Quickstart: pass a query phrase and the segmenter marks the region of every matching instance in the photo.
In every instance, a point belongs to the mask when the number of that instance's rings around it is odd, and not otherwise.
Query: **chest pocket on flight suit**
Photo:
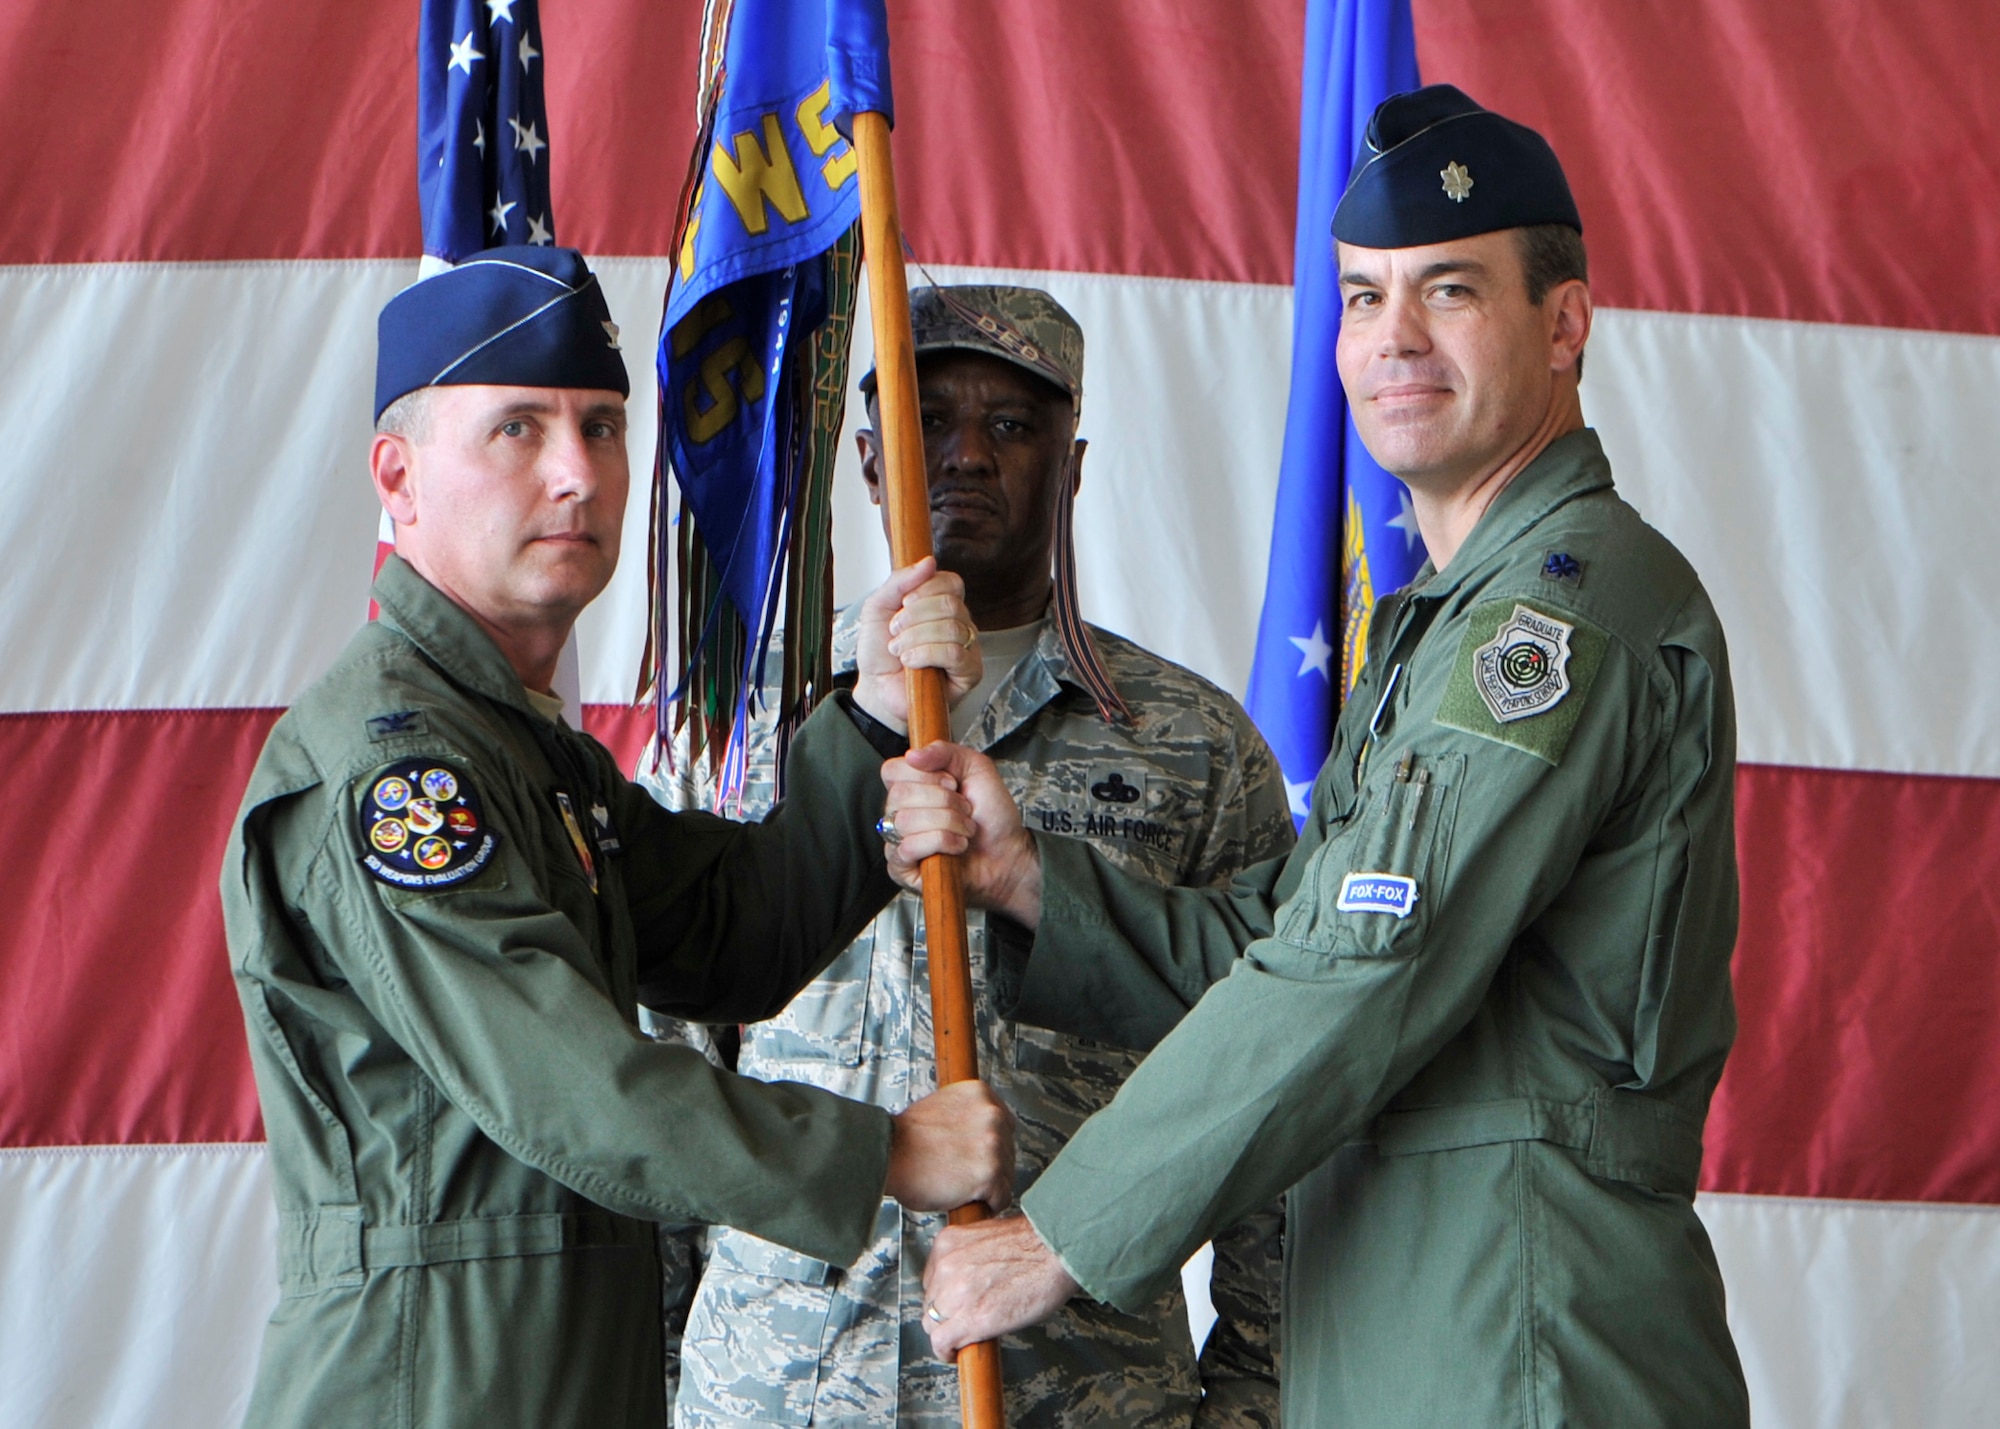
[[[1462,754],[1448,753],[1372,760],[1349,817],[1317,855],[1303,885],[1279,917],[1275,935],[1295,946],[1341,958],[1407,957],[1420,949],[1448,868],[1450,839],[1466,762]]]

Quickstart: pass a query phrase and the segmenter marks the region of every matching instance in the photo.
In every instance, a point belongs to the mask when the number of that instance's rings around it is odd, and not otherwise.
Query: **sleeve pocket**
[[[1421,947],[1448,864],[1449,843],[1466,761],[1461,753],[1422,755],[1410,752],[1392,761],[1383,759],[1358,795],[1352,818],[1320,851],[1301,889],[1280,915],[1275,935],[1294,946],[1339,958],[1389,958],[1413,955]]]

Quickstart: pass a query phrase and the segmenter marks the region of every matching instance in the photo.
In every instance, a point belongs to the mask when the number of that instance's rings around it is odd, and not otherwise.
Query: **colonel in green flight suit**
[[[959,581],[921,565],[895,576],[865,604],[859,684],[802,728],[790,764],[792,798],[757,827],[663,810],[621,776],[607,751],[567,723],[549,684],[569,628],[614,569],[627,487],[624,364],[597,280],[571,249],[493,249],[399,294],[382,313],[372,474],[399,541],[374,588],[381,614],[277,724],[257,764],[226,857],[221,886],[233,969],[247,1024],[278,1204],[280,1300],[266,1331],[249,1423],[331,1429],[664,1425],[656,1222],[725,1221],[807,1254],[845,1264],[870,1241],[884,1193],[922,1210],[1007,1201],[1014,1156],[1009,1113],[978,1083],[949,1088],[897,1115],[801,1085],[743,1080],[637,1031],[639,1002],[688,1018],[738,1022],[774,1014],[868,923],[894,891],[870,828],[881,803],[880,762],[904,713],[903,664],[940,665],[959,693],[977,683],[980,667]]]
[[[1074,841],[1031,836],[979,757],[942,745],[891,766],[892,872],[935,849],[966,850],[974,895],[1027,931],[1005,958],[1018,1019],[1155,1049],[1109,1107],[1087,1123],[1023,1199],[1023,1216],[943,1233],[926,1277],[933,1340],[940,1352],[1038,1319],[1077,1290],[1128,1308],[1146,1303],[1202,1238],[1289,1186],[1284,1415],[1290,1426],[1744,1426],[1749,1410],[1714,1255],[1693,1207],[1704,1119],[1735,1029],[1728,971],[1738,912],[1732,807],[1735,726],[1723,633],[1695,572],[1617,496],[1598,438],[1583,423],[1577,380],[1591,320],[1578,215],[1556,158],[1542,138],[1441,85],[1386,101],[1334,221],[1343,309],[1338,359],[1348,400],[1368,450],[1408,486],[1433,565],[1375,610],[1363,675],[1344,710],[1296,853],[1244,873],[1229,890],[1164,889],[1116,870]]]

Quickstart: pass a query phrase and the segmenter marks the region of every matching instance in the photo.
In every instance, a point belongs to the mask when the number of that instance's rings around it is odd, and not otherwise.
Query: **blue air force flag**
[[[668,297],[658,358],[664,446],[726,595],[758,638],[768,634],[799,432],[800,394],[789,377],[804,369],[803,353],[828,309],[822,257],[861,215],[857,157],[845,130],[853,112],[890,112],[886,14],[881,0],[734,0],[723,50],[723,90],[716,102],[707,154],[693,193]]]
[[[1309,0],[1295,253],[1294,346],[1286,429],[1266,591],[1246,705],[1280,759],[1295,818],[1303,822],[1312,785],[1328,753],[1338,708],[1360,665],[1376,598],[1409,582],[1425,557],[1406,489],[1367,455],[1349,416],[1334,357],[1341,307],[1330,225],[1372,113],[1381,100],[1419,85],[1409,0]]]
[[[483,249],[508,244],[550,245],[555,240],[550,198],[547,119],[536,0],[423,0],[419,36],[418,180],[426,258],[454,264]]]

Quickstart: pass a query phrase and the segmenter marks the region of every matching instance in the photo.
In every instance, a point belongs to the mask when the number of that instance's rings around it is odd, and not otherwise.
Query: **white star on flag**
[[[1311,636],[1286,638],[1302,652],[1302,661],[1297,673],[1300,678],[1315,670],[1331,684],[1329,661],[1334,649],[1324,638],[1323,620],[1315,623]]]
[[[473,47],[473,33],[469,30],[464,40],[451,45],[451,57],[446,68],[460,68],[469,77],[473,61],[484,59],[483,53]]]
[[[485,0],[489,13],[489,24],[496,24],[502,21],[513,23],[512,6],[516,0]]]
[[[1421,534],[1410,498],[1406,490],[1399,490],[1398,495],[1401,506],[1401,513],[1387,523],[1390,527],[1403,531],[1406,539],[1406,549],[1413,549]]]
[[[546,226],[546,214],[540,217],[532,216],[528,217],[528,229],[527,242],[532,245],[549,246],[553,241],[552,233]]]
[[[1314,781],[1310,780],[1299,782],[1283,780],[1290,812],[1295,816],[1303,818],[1309,815],[1309,797]]]
[[[483,158],[485,142],[483,127],[483,121],[475,116],[475,135],[473,145]]]
[[[495,232],[504,235],[508,216],[511,211],[518,204],[497,198],[494,206],[487,214],[492,220]]]
[[[515,118],[510,118],[509,122],[514,131],[516,150],[525,154],[530,163],[534,162],[540,150],[547,147],[547,143],[538,136],[537,127],[533,122],[524,126]]]
[[[533,47],[530,35],[524,31],[520,39],[518,50],[519,59],[524,72],[528,71],[532,60],[540,57],[540,52]]]

